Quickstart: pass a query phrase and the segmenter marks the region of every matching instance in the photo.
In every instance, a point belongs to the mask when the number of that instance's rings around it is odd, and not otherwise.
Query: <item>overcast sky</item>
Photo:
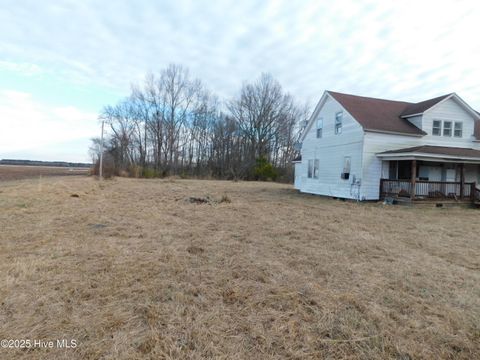
[[[294,1],[140,1],[59,1],[0,0],[0,158],[24,158],[46,160],[88,161],[89,138],[99,134],[98,113],[103,105],[115,103],[129,93],[130,83],[141,81],[147,71],[157,71],[172,63],[182,64],[221,97],[228,99],[237,93],[243,81],[255,79],[261,72],[271,72],[300,102],[309,101],[313,107],[325,89],[361,95],[411,101],[418,101],[455,91],[474,108],[480,109],[480,22],[480,6],[477,1]]]

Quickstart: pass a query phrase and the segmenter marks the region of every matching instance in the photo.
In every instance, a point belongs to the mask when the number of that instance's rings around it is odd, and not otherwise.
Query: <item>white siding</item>
[[[472,148],[480,150],[480,143],[474,141],[473,133],[474,129],[474,118],[468,113],[453,99],[449,99],[425,112],[421,121],[415,118],[415,122],[421,122],[423,129],[428,135],[421,137],[416,137],[368,132],[365,135],[363,154],[363,180],[361,196],[367,199],[378,199],[379,195],[379,180],[385,173],[385,165],[383,165],[384,174],[382,174],[382,161],[374,155],[380,152],[423,145],[443,146]],[[453,136],[449,137],[439,136],[433,136],[432,133],[433,120],[461,121],[463,124],[463,138],[458,138]],[[468,173],[466,170],[466,182],[475,177],[472,173],[473,169],[470,167]]]
[[[354,199],[358,197],[358,186],[352,184],[352,178],[361,179],[363,136],[363,129],[345,110],[338,102],[328,95],[326,100],[321,108],[317,117],[323,117],[323,135],[319,140],[316,136],[316,119],[303,140],[302,147],[302,164],[295,167],[297,171],[302,172],[299,181],[301,191],[315,194]],[[307,178],[307,172],[308,160],[319,159],[319,179]],[[345,156],[351,156],[351,166],[350,179],[346,180],[341,179]],[[335,135],[335,114],[343,110],[342,133]]]
[[[426,111],[423,115],[422,125],[423,125],[422,130],[428,134],[421,139],[424,144],[441,146],[464,147],[470,147],[479,146],[471,141],[475,140],[473,135],[474,131],[474,118],[459,105],[454,99],[450,98]],[[433,136],[432,134],[433,120],[452,121],[452,137],[438,136]],[[463,138],[453,137],[453,122],[463,122]]]
[[[361,196],[369,200],[378,199],[379,193],[379,179],[383,177],[387,177],[387,166],[388,162],[384,161],[382,166],[382,162],[376,155],[377,153],[385,151],[423,145],[438,145],[430,141],[424,141],[424,138],[418,138],[405,136],[376,133],[367,132],[365,135],[363,157],[363,179]],[[478,167],[467,166],[466,169],[466,181],[479,181],[480,179],[474,172]],[[463,146],[480,150],[480,143],[475,143],[471,142]]]
[[[407,120],[411,122],[412,124],[421,129],[422,129],[422,117],[421,115],[419,116],[415,116],[407,118]]]
[[[389,176],[390,169],[389,168],[389,161],[382,161],[381,166],[381,178],[388,178]]]
[[[368,200],[375,200],[379,198],[379,192],[380,178],[382,178],[382,160],[376,156],[377,153],[385,151],[422,145],[422,138],[418,137],[407,136],[368,132],[365,135],[363,153],[363,173],[362,196],[363,197]],[[383,176],[387,178],[388,170],[388,162],[384,161],[383,167],[384,171]]]
[[[306,135],[302,145],[302,163],[295,166],[295,187],[304,192],[346,198],[359,198],[363,200],[377,200],[379,196],[379,184],[382,177],[388,177],[388,162],[383,162],[375,155],[380,152],[423,145],[462,147],[472,148],[480,150],[480,142],[473,142],[474,118],[467,112],[453,99],[449,99],[425,112],[423,116],[411,117],[410,121],[424,130],[428,135],[420,137],[370,132],[363,132],[362,128],[342,107],[336,100],[327,95],[326,101],[321,108],[317,117],[323,117],[323,135],[321,139],[316,138],[316,119]],[[432,136],[432,130],[433,120],[459,121],[463,123],[463,138],[454,137],[452,124],[452,137]],[[320,163],[319,179],[307,179],[307,172],[308,160],[319,159]],[[351,156],[351,176],[349,180],[342,180],[340,176],[343,166],[343,160],[345,156]],[[467,166],[466,171],[466,181],[480,181],[479,166]],[[335,114],[343,109],[343,130],[341,135],[334,134]],[[351,184],[353,177],[360,180],[360,188]]]
[[[294,182],[294,188],[300,190],[301,188],[302,170],[301,172],[302,166],[302,164],[300,163],[295,163],[294,166],[294,173],[295,177]]]

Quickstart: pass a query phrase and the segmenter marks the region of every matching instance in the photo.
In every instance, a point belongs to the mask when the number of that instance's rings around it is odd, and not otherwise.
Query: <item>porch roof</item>
[[[375,154],[379,157],[386,160],[422,160],[442,162],[480,163],[480,150],[473,149],[469,148],[449,147],[434,146],[428,145],[424,145],[422,146],[418,146],[387,151]]]

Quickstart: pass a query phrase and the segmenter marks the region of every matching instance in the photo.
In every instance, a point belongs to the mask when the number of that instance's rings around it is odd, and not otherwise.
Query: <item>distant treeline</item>
[[[177,175],[183,177],[201,177],[225,179],[245,179],[249,180],[264,179],[291,181],[293,172],[291,162],[298,152],[295,145],[299,136],[299,126],[307,117],[307,107],[297,103],[291,95],[285,92],[277,80],[268,74],[264,74],[254,81],[244,83],[234,98],[221,100],[204,86],[200,81],[191,77],[187,69],[178,65],[171,65],[157,75],[149,74],[143,84],[132,86],[131,94],[117,104],[105,106],[99,117],[105,121],[107,134],[104,144],[104,175],[107,171],[118,175],[151,177]],[[91,155],[98,168],[100,139],[92,139]]]
[[[5,159],[0,160],[0,165],[7,165],[40,166],[63,167],[87,168],[93,167],[93,164],[85,163],[74,163],[70,162],[52,161],[47,161],[27,160]]]

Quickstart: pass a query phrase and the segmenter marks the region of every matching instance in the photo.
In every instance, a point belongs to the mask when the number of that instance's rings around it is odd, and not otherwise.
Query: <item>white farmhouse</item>
[[[417,103],[402,102],[350,95],[326,91],[316,107],[301,137],[301,157],[295,159],[295,188],[302,192],[358,200],[377,200],[387,196],[403,197],[413,199],[445,199],[474,201],[476,196],[480,198],[476,185],[480,180],[480,115],[454,93]]]

